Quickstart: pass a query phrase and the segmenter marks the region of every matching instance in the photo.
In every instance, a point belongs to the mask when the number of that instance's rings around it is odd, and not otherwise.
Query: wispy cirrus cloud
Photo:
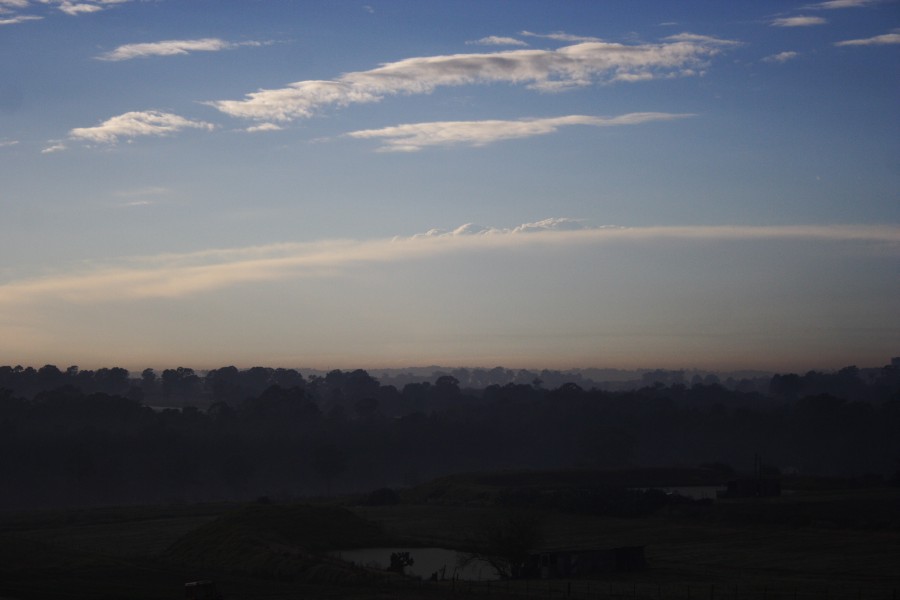
[[[65,0],[40,0],[41,3],[55,6],[62,12],[71,16],[93,13],[103,11],[116,5],[125,4],[134,0],[83,0],[79,1]]]
[[[854,39],[835,42],[835,46],[841,47],[848,46],[865,46],[888,45],[893,45],[900,44],[900,31],[896,30],[891,33],[879,35],[873,37],[861,39]]]
[[[546,34],[542,34],[524,30],[518,35],[547,39],[571,43],[596,42],[601,42],[602,39],[590,36],[583,36],[570,34],[563,32],[555,32]]]
[[[13,16],[8,18],[0,18],[0,26],[5,25],[12,25],[30,21],[39,20],[43,19],[43,17],[34,15],[21,15],[17,16]]]
[[[168,56],[185,55],[195,52],[213,52],[233,49],[246,46],[262,46],[263,42],[254,41],[236,42],[230,42],[217,38],[203,38],[191,40],[166,40],[157,42],[139,43],[122,45],[111,51],[98,55],[96,59],[107,61],[120,61],[157,56]]]
[[[829,10],[849,8],[860,8],[873,5],[881,0],[828,0],[808,5],[803,8],[817,10]]]
[[[69,138],[73,140],[106,144],[116,143],[121,138],[132,138],[144,136],[163,136],[187,129],[198,129],[211,130],[216,127],[212,124],[200,121],[193,121],[175,114],[156,111],[132,111],[110,118],[97,126],[72,129],[69,133]]]
[[[526,223],[510,228],[503,228],[483,226],[472,223],[468,223],[453,229],[443,229],[435,228],[422,233],[415,234],[409,238],[395,237],[394,242],[406,239],[414,239],[444,237],[499,235],[557,231],[576,231],[590,229],[582,219],[576,219],[565,217],[553,217],[530,223]],[[615,226],[605,226],[597,228],[591,228],[596,230],[615,229],[623,229]]]
[[[788,240],[875,244],[887,247],[889,252],[900,252],[900,226],[757,226],[591,227],[576,219],[552,218],[511,228],[483,227],[469,224],[450,230],[436,229],[410,236],[371,240],[330,240],[308,243],[285,243],[248,247],[215,249],[183,254],[165,254],[124,259],[113,264],[97,265],[73,272],[9,281],[0,285],[0,307],[29,306],[46,301],[82,304],[123,302],[149,298],[181,298],[241,285],[316,277],[332,277],[358,266],[428,260],[439,256],[464,252],[491,252],[495,250],[547,246],[578,246],[662,240],[709,241],[733,242],[744,240]]]
[[[243,131],[250,133],[267,132],[276,131],[280,131],[284,128],[274,123],[267,123],[263,123],[245,128]]]
[[[525,138],[554,133],[563,127],[576,125],[602,127],[634,125],[655,121],[664,121],[684,118],[694,115],[665,113],[630,113],[614,117],[602,117],[582,115],[571,115],[559,117],[535,119],[430,122],[398,125],[384,128],[349,132],[347,136],[360,139],[380,139],[383,143],[379,151],[400,152],[414,152],[430,146],[451,146],[455,145],[484,146],[498,141]]]
[[[18,142],[20,141],[16,140],[0,139],[0,148],[14,146],[20,143]]]
[[[741,46],[742,42],[720,38],[713,36],[698,34],[687,32],[683,32],[663,38],[667,41],[682,42],[686,42],[723,46]]]
[[[584,42],[552,50],[513,50],[490,53],[463,54],[417,57],[384,64],[371,70],[347,73],[333,80],[308,80],[296,82],[279,89],[265,89],[250,93],[242,100],[221,100],[206,103],[231,116],[273,122],[282,122],[311,117],[324,107],[341,107],[353,104],[377,102],[388,96],[407,94],[427,94],[439,87],[497,83],[520,85],[542,91],[552,91],[601,83],[627,82],[695,75],[707,67],[711,58],[721,52],[721,40],[715,43],[694,40],[632,45],[600,42]]]
[[[827,20],[821,17],[815,16],[795,16],[791,17],[775,18],[770,24],[776,27],[803,27],[824,25],[827,24]]]
[[[799,53],[795,51],[786,51],[767,56],[762,59],[764,62],[775,63],[784,63],[794,59],[798,57]]]
[[[466,42],[467,45],[504,46],[502,45],[511,46],[527,46],[529,45],[525,42],[516,38],[497,36],[488,36],[480,39]]]
[[[49,145],[41,150],[41,154],[50,154],[66,150],[67,146],[63,142],[59,141],[52,141]]]
[[[128,198],[152,196],[162,196],[172,194],[172,189],[162,186],[147,186],[145,187],[119,190],[114,192],[113,195],[119,198]]]

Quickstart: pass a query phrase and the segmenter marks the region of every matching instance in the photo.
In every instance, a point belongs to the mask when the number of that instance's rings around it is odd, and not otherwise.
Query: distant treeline
[[[0,367],[0,507],[197,501],[324,494],[413,484],[447,473],[506,469],[603,468],[721,463],[748,471],[757,453],[773,468],[813,475],[876,475],[892,481],[900,466],[900,365],[895,361],[885,368],[865,371],[850,367],[836,372],[773,376],[764,392],[729,389],[717,382],[654,384],[636,390],[616,392],[587,389],[573,382],[550,388],[540,380],[468,389],[451,375],[402,386],[384,385],[365,371],[335,371],[309,378],[292,369],[224,367],[200,376],[188,368],[142,372],[139,379],[118,368],[84,371],[76,369]]]
[[[229,386],[226,395],[235,396],[259,394],[272,384],[290,388],[305,377],[295,369],[255,367],[244,371],[231,366],[209,371],[198,371],[183,367],[158,371],[151,369],[131,373],[119,367],[85,370],[73,365],[63,370],[54,365],[46,365],[40,368],[0,366],[0,386],[28,398],[39,392],[54,389],[63,385],[73,385],[84,391],[95,391],[128,396],[151,405],[176,406],[183,402],[202,408],[222,398],[223,386]],[[403,369],[382,369],[375,376],[383,386],[393,386],[399,389],[410,383],[434,383],[443,376],[452,376],[461,388],[468,390],[480,390],[494,385],[523,384],[553,389],[573,383],[585,389],[601,389],[609,391],[622,391],[638,389],[656,384],[673,385],[718,384],[730,390],[766,393],[773,374],[759,371],[737,371],[718,374],[707,371],[665,370],[575,369],[562,371],[553,369],[464,368],[447,369],[435,366]],[[313,381],[327,377],[327,371],[306,370],[306,380]],[[877,369],[865,369],[858,372],[864,379],[879,375]]]

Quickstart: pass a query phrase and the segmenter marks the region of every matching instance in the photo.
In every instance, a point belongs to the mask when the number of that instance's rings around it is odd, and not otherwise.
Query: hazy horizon
[[[536,369],[649,368],[791,372],[884,365],[900,352],[900,3],[890,0],[728,3],[687,2],[503,3],[191,0],[130,1],[0,0],[0,364],[143,368],[254,366],[372,370],[434,364]]]

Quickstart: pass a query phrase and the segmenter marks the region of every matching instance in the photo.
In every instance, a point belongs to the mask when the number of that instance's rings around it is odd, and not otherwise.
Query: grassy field
[[[793,594],[838,597],[869,597],[892,598],[900,589],[900,488],[876,488],[855,490],[797,492],[777,498],[727,500],[701,510],[674,510],[644,518],[628,519],[566,514],[555,512],[541,516],[546,549],[604,548],[644,545],[649,566],[644,572],[609,576],[604,579],[620,584],[635,583],[652,592],[655,585],[669,590],[703,589],[706,598],[712,588],[755,590],[761,595]],[[368,507],[355,509],[363,516],[381,524],[389,533],[427,545],[456,546],[471,538],[479,525],[502,514],[495,508],[420,504],[416,506]]]
[[[610,575],[587,581],[518,581],[487,584],[412,582],[345,566],[317,557],[321,550],[399,542],[422,546],[459,547],[467,545],[488,524],[504,518],[509,509],[489,505],[409,504],[340,507],[337,500],[320,507],[297,505],[215,505],[116,508],[0,514],[0,599],[181,598],[183,582],[203,578],[217,579],[228,600],[242,598],[416,598],[473,595],[582,599],[799,600],[825,599],[896,600],[900,587],[900,488],[802,490],[778,498],[729,500],[706,506],[676,506],[643,518],[612,518],[550,511],[536,512],[543,534],[542,549],[604,548],[645,545],[648,570]],[[448,490],[447,498],[466,498],[465,490]]]

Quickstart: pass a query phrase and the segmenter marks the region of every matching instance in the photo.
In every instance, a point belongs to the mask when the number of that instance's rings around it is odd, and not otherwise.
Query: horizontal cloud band
[[[624,228],[620,227],[587,228],[573,219],[548,219],[508,229],[489,228],[466,225],[451,231],[434,230],[409,237],[364,241],[337,240],[308,243],[293,243],[133,258],[115,266],[102,266],[84,272],[13,281],[0,285],[0,305],[22,305],[51,300],[81,303],[122,301],[146,298],[176,298],[249,283],[309,277],[333,276],[343,269],[364,264],[419,260],[452,253],[512,249],[536,245],[566,246],[670,240],[699,241],[717,240],[725,242],[745,240],[767,240],[874,243],[884,246],[891,253],[900,253],[900,226],[705,226]]]

